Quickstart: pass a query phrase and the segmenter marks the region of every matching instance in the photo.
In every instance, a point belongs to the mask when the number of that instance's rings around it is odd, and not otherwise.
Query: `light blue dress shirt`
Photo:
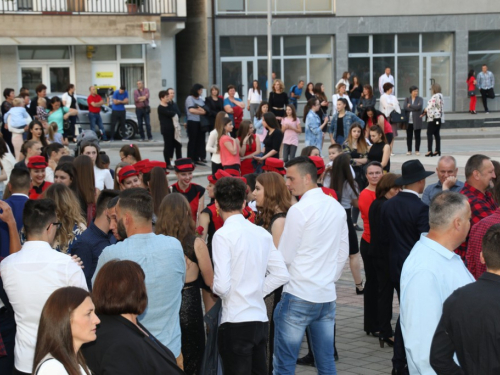
[[[432,339],[442,314],[443,302],[457,289],[475,281],[459,256],[431,239],[427,238],[427,233],[423,233],[411,251],[403,266],[401,277],[401,293],[400,320],[409,370],[410,374],[436,374],[430,365],[429,358]]]
[[[433,197],[442,192],[442,185],[441,181],[438,181],[438,182],[427,186],[424,191],[422,197],[422,202],[430,206],[430,203]],[[460,181],[457,180],[455,184],[448,190],[451,191],[460,193],[464,185],[464,182]]]
[[[181,352],[181,335],[179,315],[185,278],[186,267],[183,250],[180,242],[176,238],[151,233],[134,235],[117,244],[106,247],[100,255],[95,273],[92,282],[93,284],[101,267],[107,262],[114,259],[129,260],[136,262],[141,266],[146,276],[145,280],[148,297],[148,305],[144,313],[138,317],[140,322],[164,345],[171,350],[177,358]]]

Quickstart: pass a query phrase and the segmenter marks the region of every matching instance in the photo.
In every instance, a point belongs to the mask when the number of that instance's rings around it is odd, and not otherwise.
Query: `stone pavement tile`
[[[386,369],[387,367],[387,365],[386,364],[378,363],[371,363],[368,365],[362,367],[376,371],[382,371]]]
[[[379,375],[382,373],[379,371],[370,369],[362,367],[359,367],[355,369],[350,369],[349,371],[355,374],[362,375]],[[343,374],[338,374],[341,375]]]

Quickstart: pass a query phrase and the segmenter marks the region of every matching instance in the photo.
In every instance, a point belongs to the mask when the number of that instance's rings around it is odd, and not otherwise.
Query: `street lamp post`
[[[267,78],[268,83],[267,85],[269,93],[272,88],[272,0],[268,0],[267,29],[267,38],[268,42],[267,59],[267,74],[268,80]]]

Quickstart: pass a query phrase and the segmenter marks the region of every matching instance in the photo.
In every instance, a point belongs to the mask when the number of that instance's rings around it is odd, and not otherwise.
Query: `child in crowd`
[[[342,146],[339,144],[331,144],[328,149],[329,158],[329,162],[326,166],[326,168],[324,172],[320,178],[318,178],[319,182],[321,180],[323,184],[323,186],[328,187],[330,187],[331,180],[329,171],[331,170],[333,163],[337,156],[341,155],[343,153]],[[354,169],[350,165],[351,172],[354,179],[355,175]]]
[[[38,119],[42,124],[45,130],[48,126],[48,120],[47,103],[45,98],[39,98],[38,100],[38,104],[36,112],[36,116]]]
[[[18,162],[20,159],[20,151],[24,140],[23,137],[23,133],[25,132],[26,128],[32,120],[24,106],[24,100],[20,98],[15,98],[13,101],[13,106],[4,116],[4,124],[8,124],[8,129],[12,134],[12,144],[14,147],[14,154],[16,155]]]
[[[52,122],[48,125],[47,134],[46,136],[49,143],[49,144],[54,142],[59,143],[63,145],[67,145],[68,143],[64,141],[62,133],[58,133],[58,125],[56,122]]]

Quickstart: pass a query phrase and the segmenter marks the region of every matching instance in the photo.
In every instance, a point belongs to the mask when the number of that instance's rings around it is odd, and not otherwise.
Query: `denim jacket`
[[[262,116],[260,120],[256,118],[258,117],[254,117],[254,127],[256,131],[256,134],[262,134],[264,130],[263,122],[263,118]]]
[[[344,133],[346,139],[349,133],[349,130],[353,123],[355,123],[355,122],[360,124],[363,129],[365,125],[365,122],[354,114],[353,112],[346,111],[343,119]],[[338,117],[338,113],[337,113],[333,115],[329,130],[329,134],[333,134],[333,138],[335,139],[337,135],[337,129],[336,129]]]
[[[321,149],[321,142],[323,135],[322,129],[320,128],[321,124],[321,119],[314,111],[310,110],[306,117],[305,128],[305,146],[315,146]]]

